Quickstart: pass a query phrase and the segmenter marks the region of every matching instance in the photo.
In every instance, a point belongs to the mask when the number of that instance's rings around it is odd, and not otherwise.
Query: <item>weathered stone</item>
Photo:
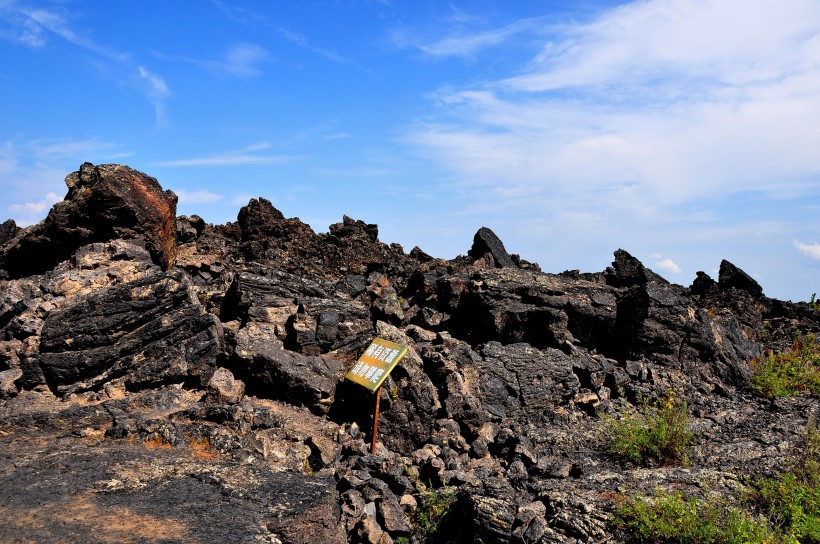
[[[250,322],[236,333],[234,355],[235,361],[234,366],[239,374],[245,381],[248,393],[267,398],[273,398],[308,407],[315,413],[326,413],[333,401],[337,385],[345,370],[343,363],[327,356],[309,356],[286,350],[281,342],[272,333],[269,325]]]
[[[18,368],[0,371],[0,399],[16,396],[18,393],[18,388],[15,383],[23,377],[23,372]]]
[[[208,383],[209,394],[214,402],[223,402],[229,404],[236,404],[240,402],[244,394],[245,385],[241,380],[236,380],[230,370],[220,367],[214,372]]]
[[[499,419],[510,417],[537,418],[545,413],[549,407],[565,404],[578,392],[581,385],[573,371],[573,359],[560,351],[552,348],[540,351],[527,344],[513,344],[505,347],[496,342],[490,342],[481,349],[482,359],[477,365],[481,378],[480,393],[484,408],[492,418]]]
[[[474,542],[486,544],[509,541],[512,535],[513,524],[515,520],[515,508],[508,500],[486,496],[475,496],[471,498],[474,516],[473,520]]]
[[[205,228],[205,221],[197,215],[191,216],[178,216],[176,223],[176,235],[178,243],[186,243],[196,240],[203,232]]]
[[[7,241],[13,238],[21,229],[16,224],[14,220],[8,219],[0,225],[0,247]]]
[[[79,247],[90,243],[120,238],[141,240],[156,263],[166,269],[173,265],[176,254],[176,195],[170,191],[163,191],[156,179],[125,166],[111,164],[95,166],[85,162],[77,172],[68,175],[65,180],[69,190],[64,200],[55,204],[43,222],[22,230],[4,244],[0,253],[0,268],[5,269],[12,278],[36,274],[42,274],[70,256]]]
[[[486,227],[481,227],[476,233],[474,237],[473,245],[468,254],[475,259],[479,259],[487,253],[491,254],[496,267],[503,268],[518,268],[505,249],[502,241],[497,237],[493,231]]]
[[[131,282],[103,289],[78,299],[62,309],[50,313],[44,323],[40,345],[40,364],[47,382],[54,391],[80,390],[97,388],[104,382],[123,376],[130,387],[141,387],[194,378],[203,385],[207,382],[221,348],[222,334],[218,320],[206,313],[190,295],[188,282],[181,272],[162,273],[158,271]]]
[[[764,294],[762,288],[753,278],[730,262],[724,259],[720,264],[718,286],[723,289],[732,288],[736,288],[747,292],[753,296],[760,297]]]

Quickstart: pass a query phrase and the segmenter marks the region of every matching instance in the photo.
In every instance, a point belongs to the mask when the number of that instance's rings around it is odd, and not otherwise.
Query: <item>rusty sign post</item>
[[[378,424],[381,385],[396,365],[407,352],[409,348],[380,338],[376,338],[358,360],[352,369],[345,375],[345,379],[352,381],[366,388],[376,394],[371,453],[375,454]]]

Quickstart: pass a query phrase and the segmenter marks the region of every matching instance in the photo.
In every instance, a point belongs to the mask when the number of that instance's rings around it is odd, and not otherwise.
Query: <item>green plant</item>
[[[664,400],[653,407],[644,402],[639,414],[629,414],[617,413],[613,415],[602,415],[603,427],[603,437],[606,442],[608,452],[638,465],[651,466],[678,464],[687,464],[694,436],[688,429],[687,402],[678,400],[674,392],[670,390]]]
[[[417,473],[405,465],[404,470],[418,492],[418,504],[414,511],[408,516],[408,521],[415,531],[424,541],[437,542],[443,525],[450,514],[456,501],[455,491],[447,485],[434,490],[429,484],[422,483]]]
[[[764,511],[774,527],[784,534],[788,542],[820,542],[820,488],[808,485],[803,482],[793,473],[785,473],[776,478],[765,480],[757,483],[758,493],[758,498],[762,505]]]
[[[804,390],[816,395],[820,394],[820,345],[815,334],[798,334],[790,351],[783,353],[774,353],[768,352],[763,356],[752,361],[753,372],[752,387],[763,396],[771,399],[795,395]]]
[[[816,311],[820,311],[820,302],[816,298],[816,293],[812,293],[809,304],[811,309],[815,310]]]
[[[758,503],[771,522],[784,536],[788,542],[820,542],[820,429],[811,418],[805,433],[803,447],[793,461],[789,470],[775,478],[765,479],[756,483]]]
[[[705,499],[687,498],[680,492],[672,493],[657,492],[652,497],[642,496],[618,496],[614,522],[642,542],[653,542],[690,544],[725,544],[766,543],[777,542],[777,537],[762,519],[755,518],[741,509],[720,499],[712,498]]]
[[[420,532],[425,539],[434,541],[439,533],[445,520],[450,513],[455,500],[455,495],[452,489],[447,486],[437,489],[422,489],[419,494],[420,500],[411,520],[412,525]]]
[[[726,499],[685,497],[682,493],[657,492],[652,496],[616,496],[614,523],[640,542],[692,544],[697,543],[731,544],[739,543],[796,544],[820,544],[820,429],[811,418],[808,423],[802,446],[791,462],[788,470],[776,477],[752,482],[753,490],[744,503],[735,504]]]

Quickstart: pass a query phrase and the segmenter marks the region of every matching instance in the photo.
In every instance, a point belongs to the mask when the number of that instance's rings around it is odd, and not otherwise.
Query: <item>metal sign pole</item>
[[[381,386],[379,386],[375,393],[376,397],[375,406],[373,428],[373,432],[371,450],[371,454],[375,455],[376,451],[376,447],[378,426],[379,411],[380,399]]]

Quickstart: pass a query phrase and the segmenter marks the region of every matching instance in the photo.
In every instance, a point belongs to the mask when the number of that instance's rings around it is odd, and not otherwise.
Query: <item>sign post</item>
[[[349,372],[345,375],[345,379],[352,381],[375,393],[376,395],[371,453],[375,455],[378,423],[381,385],[396,365],[407,352],[408,347],[376,337]]]
[[[379,411],[380,399],[381,386],[375,391],[375,404],[374,417],[372,438],[371,449],[371,454],[375,455],[377,438],[378,426]]]

